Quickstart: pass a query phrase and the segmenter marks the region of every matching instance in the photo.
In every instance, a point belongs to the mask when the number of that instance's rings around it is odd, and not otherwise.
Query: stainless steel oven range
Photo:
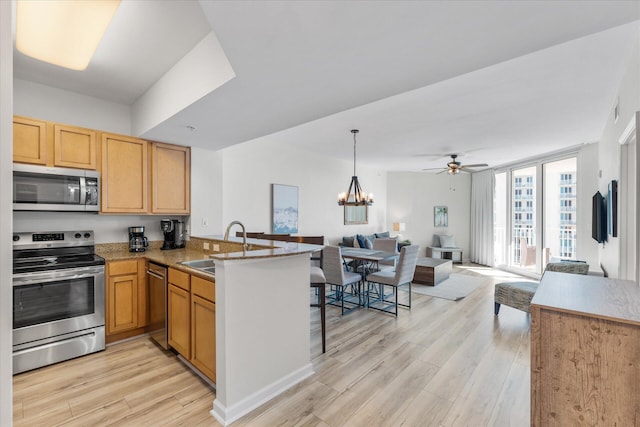
[[[105,286],[104,259],[94,253],[94,231],[22,232],[13,234],[13,373],[15,374],[105,349]]]

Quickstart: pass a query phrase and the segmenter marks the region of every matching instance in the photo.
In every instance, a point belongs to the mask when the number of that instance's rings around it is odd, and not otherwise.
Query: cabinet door
[[[101,205],[101,213],[147,213],[148,209],[148,145],[147,141],[124,136],[103,133],[101,140],[101,176],[102,180]]]
[[[186,147],[154,142],[151,146],[151,160],[152,204],[151,213],[179,214],[190,214],[190,148]]]
[[[112,334],[129,330],[134,329],[138,327],[138,274],[131,274],[115,276],[109,276],[107,284],[107,334]]]
[[[188,359],[190,358],[190,293],[172,284],[169,284],[168,291],[168,341],[169,345],[179,352],[183,356]]]
[[[54,124],[54,166],[96,170],[97,168],[97,132],[93,130],[58,124]]]
[[[17,162],[33,164],[46,165],[47,161],[47,122],[14,116],[13,123],[13,161]]]
[[[197,295],[192,295],[191,312],[191,363],[209,378],[214,381],[216,380],[216,341],[215,318],[215,303],[207,300]]]

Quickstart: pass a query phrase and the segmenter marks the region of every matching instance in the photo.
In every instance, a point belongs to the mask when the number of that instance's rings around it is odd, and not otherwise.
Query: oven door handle
[[[19,286],[41,283],[45,283],[63,280],[78,279],[90,277],[94,277],[98,275],[104,275],[104,266],[93,266],[74,269],[67,269],[53,270],[45,272],[37,272],[14,274],[12,282],[14,287]]]

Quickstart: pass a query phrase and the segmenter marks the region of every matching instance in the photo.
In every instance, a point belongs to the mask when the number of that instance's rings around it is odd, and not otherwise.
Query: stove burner
[[[91,231],[80,232],[14,233],[13,240],[13,274],[20,273],[37,272],[70,268],[92,266],[105,264],[104,258],[95,255],[93,235]]]

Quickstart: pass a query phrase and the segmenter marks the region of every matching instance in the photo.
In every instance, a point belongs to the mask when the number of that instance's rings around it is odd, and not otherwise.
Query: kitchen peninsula
[[[249,250],[242,252],[242,240],[237,237],[224,241],[221,236],[192,236],[186,249],[163,251],[156,249],[129,256],[143,258],[183,271],[215,279],[216,398],[213,404],[212,415],[223,425],[229,424],[313,373],[310,360],[309,317],[309,254],[320,247],[315,245],[248,239]],[[210,258],[215,259],[215,276],[184,266],[181,262]],[[102,254],[108,261],[119,258],[105,250]],[[206,248],[217,249],[213,253]]]

